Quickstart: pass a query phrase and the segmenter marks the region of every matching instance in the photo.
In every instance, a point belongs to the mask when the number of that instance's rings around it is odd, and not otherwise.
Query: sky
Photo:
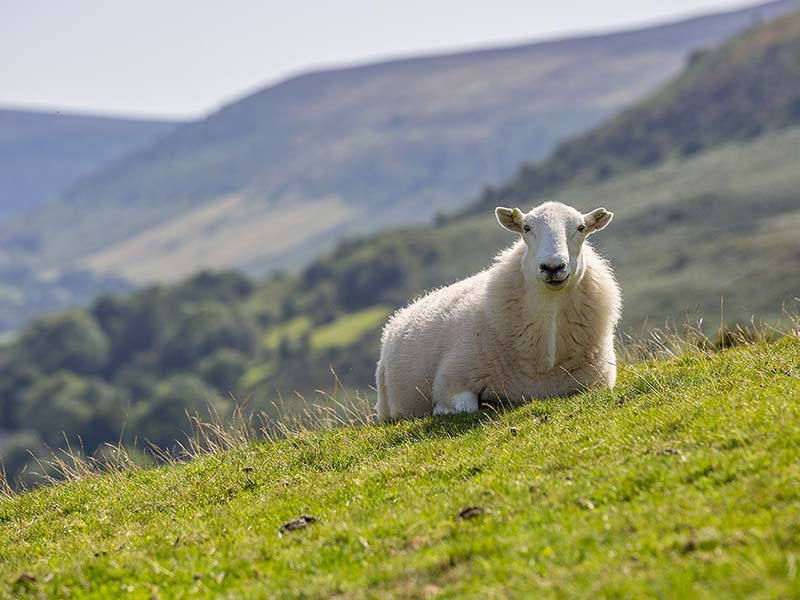
[[[612,31],[740,7],[754,2],[715,0],[558,0],[496,0],[476,2],[471,0],[227,0],[0,0],[0,106],[168,118],[197,118],[255,90],[300,72],[406,56],[504,45],[579,34]]]

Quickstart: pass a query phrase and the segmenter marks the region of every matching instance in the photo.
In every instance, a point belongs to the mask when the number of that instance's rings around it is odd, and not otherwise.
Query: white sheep
[[[500,225],[521,236],[516,243],[498,255],[491,267],[469,278],[431,292],[394,314],[383,329],[381,354],[376,373],[378,395],[377,412],[378,420],[477,411],[481,398],[500,397],[515,403],[530,399],[572,394],[594,385],[613,387],[617,378],[613,337],[621,312],[621,294],[610,266],[586,241],[587,236],[606,227],[614,215],[602,207],[585,214],[563,204],[548,201],[527,213],[499,206],[495,212]]]

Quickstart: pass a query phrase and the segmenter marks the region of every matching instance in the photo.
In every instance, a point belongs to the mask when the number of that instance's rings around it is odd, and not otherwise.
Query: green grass
[[[123,470],[4,499],[0,505],[0,597],[303,597],[488,597],[791,597],[800,595],[800,462],[800,340],[791,339],[736,348],[709,356],[697,353],[662,362],[651,361],[623,367],[617,389],[534,403],[512,410],[298,434],[274,443],[254,443],[187,463],[148,470]],[[318,518],[305,529],[279,534],[280,525],[305,513]],[[467,506],[481,506],[486,512],[468,520],[458,515]]]
[[[311,346],[316,350],[348,346],[355,343],[371,330],[382,325],[392,310],[384,306],[375,306],[345,315],[333,322],[315,330],[311,337]]]
[[[257,385],[262,382],[268,380],[269,377],[273,375],[277,367],[274,362],[261,362],[263,363],[251,366],[243,375],[241,379],[241,385],[247,388]]]
[[[301,315],[269,329],[264,338],[264,346],[270,350],[276,350],[279,346],[282,339],[285,338],[292,341],[296,341],[311,330],[312,326],[311,320],[307,316]]]
[[[800,126],[750,142],[722,146],[684,160],[672,160],[656,167],[615,177],[604,182],[564,187],[547,198],[574,206],[585,212],[602,205],[615,212],[613,224],[592,238],[592,243],[611,261],[624,293],[623,328],[639,331],[646,322],[649,328],[680,316],[683,311],[703,317],[710,331],[717,327],[720,303],[724,298],[726,322],[748,322],[753,314],[770,321],[781,318],[783,304],[792,312],[797,307],[800,254],[796,241],[796,225],[800,220],[800,203],[796,197],[800,185]],[[490,211],[478,216],[411,232],[386,233],[360,248],[363,253],[394,241],[437,249],[437,255],[415,274],[422,283],[418,290],[411,285],[404,297],[411,297],[426,289],[463,278],[488,265],[494,253],[514,242],[514,237],[499,227]],[[528,211],[530,203],[520,206]]]

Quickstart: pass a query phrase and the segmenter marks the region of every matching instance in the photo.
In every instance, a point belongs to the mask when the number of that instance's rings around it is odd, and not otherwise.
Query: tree
[[[35,431],[25,430],[13,433],[3,440],[2,452],[0,452],[0,463],[8,478],[10,484],[15,485],[19,479],[26,485],[40,483],[41,479],[36,478],[33,473],[43,474],[42,469],[37,462],[37,457],[45,459],[48,453]]]
[[[187,374],[180,374],[172,377],[158,384],[155,395],[151,402],[143,402],[137,418],[134,423],[134,429],[141,436],[162,448],[168,448],[183,437],[183,433],[189,431],[190,424],[187,415],[209,416],[209,410],[225,417],[230,406],[228,402],[196,376]]]
[[[22,404],[22,396],[25,390],[43,377],[42,372],[32,363],[14,358],[10,360],[0,368],[0,430],[14,430],[18,428],[18,421],[17,414]]]
[[[235,309],[217,302],[207,302],[200,305],[190,305],[182,308],[179,313],[163,334],[158,351],[163,369],[167,371],[189,369],[202,358],[222,348],[226,348],[248,353],[254,349],[256,341],[256,326],[251,320],[244,317]]]
[[[100,298],[91,309],[94,317],[110,339],[111,349],[110,368],[115,369],[130,362],[138,353],[150,350],[156,345],[159,338],[171,320],[171,305],[168,293],[162,286],[151,286],[129,297],[111,295]]]
[[[86,450],[91,453],[100,443],[116,440],[122,431],[129,403],[128,398],[119,390],[100,380],[82,378],[70,372],[60,371],[36,382],[24,392],[18,418],[20,427],[36,431],[45,443],[52,447],[63,445],[65,434],[72,444],[80,437]]]
[[[246,359],[240,352],[227,348],[223,348],[201,360],[198,366],[198,371],[203,379],[221,392],[227,392],[234,391],[240,378],[246,370]]]
[[[360,256],[344,264],[338,274],[336,281],[337,293],[340,304],[348,310],[357,310],[376,303],[386,290],[403,284],[409,268],[408,261],[409,257],[405,255],[395,246],[391,246],[371,256]]]
[[[25,330],[16,345],[22,359],[36,365],[45,372],[53,372],[64,369],[83,374],[92,374],[100,372],[107,365],[110,354],[109,340],[92,316],[83,311],[76,310],[57,315],[43,318],[36,321]]]
[[[255,288],[254,282],[243,274],[235,271],[214,272],[210,271],[202,271],[173,289],[172,296],[179,302],[185,302],[216,301],[230,303],[242,300],[251,294]]]

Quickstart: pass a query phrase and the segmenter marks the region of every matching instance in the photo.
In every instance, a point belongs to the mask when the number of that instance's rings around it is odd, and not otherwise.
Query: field
[[[280,441],[237,443],[238,447],[158,469],[120,469],[100,477],[90,477],[0,500],[0,597],[149,598],[196,597],[489,597],[791,597],[800,594],[797,562],[800,554],[800,340],[793,337],[707,354],[696,351],[667,360],[638,362],[621,368],[619,385],[612,391],[591,391],[571,398],[540,401],[515,409],[487,409],[478,415],[422,419],[390,425],[371,425],[295,433]],[[314,517],[293,530],[284,526],[304,515]]]

